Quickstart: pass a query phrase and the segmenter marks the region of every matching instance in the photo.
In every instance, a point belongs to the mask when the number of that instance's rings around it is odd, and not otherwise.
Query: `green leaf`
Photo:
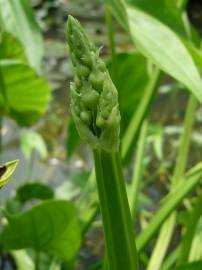
[[[143,95],[144,91],[149,79],[148,69],[147,64],[147,60],[139,53],[121,53],[116,55],[116,63],[117,65],[116,70],[116,74],[114,82],[118,91],[119,95],[119,102],[121,114],[122,133],[123,132],[129,121],[131,117],[136,110],[139,103]],[[113,74],[113,69],[112,64],[110,61],[108,64],[108,68],[111,75]]]
[[[0,166],[0,188],[1,188],[7,183],[14,172],[18,163],[18,160],[16,160],[8,162],[3,165]]]
[[[73,204],[67,201],[59,200],[50,200],[40,204],[21,214],[7,216],[9,223],[4,227],[1,239],[1,242],[6,250],[14,249],[15,250],[27,248],[32,248],[38,251],[45,251],[62,259],[69,260],[73,258],[77,253],[80,246],[80,232],[77,220],[75,208]]]
[[[28,58],[31,65],[38,71],[40,70],[43,52],[43,45],[42,36],[33,13],[31,6],[30,0],[22,0],[18,1],[14,0],[0,0],[0,25],[3,29],[5,31],[12,33],[15,37],[19,39],[24,46]]]
[[[166,25],[178,34],[186,38],[188,38],[182,18],[182,14],[180,9],[178,7],[177,9],[176,1],[166,0],[153,0],[151,6],[151,1],[149,0],[127,0],[126,2],[132,5],[133,7],[138,8],[149,15],[157,19],[161,22]]]
[[[174,270],[201,270],[202,268],[202,261],[200,262],[196,262],[183,265],[173,268],[171,269]]]
[[[25,55],[23,46],[21,44],[14,36],[7,32],[3,32],[0,36],[0,59],[16,59],[21,61],[25,63],[27,62],[26,55]]]
[[[114,1],[112,0],[107,1],[118,20],[121,20],[120,14],[116,13],[116,9],[121,6],[124,8],[127,14],[125,20],[128,20],[129,27],[131,36],[139,50],[148,58],[152,60],[158,67],[183,84],[202,102],[202,81],[191,54],[189,50],[196,53],[194,48],[186,48],[189,40],[186,36],[179,11],[173,2],[166,0],[165,1],[155,0],[152,5],[146,0],[141,1],[137,0],[131,0],[133,6],[127,4],[123,5],[121,0]],[[183,44],[183,39],[187,41]]]
[[[128,30],[128,26],[127,15],[124,5],[124,1],[120,0],[106,0],[106,4],[112,11],[115,15],[120,24],[124,29]]]
[[[36,182],[32,182],[34,183],[27,183],[24,185],[18,188],[16,192],[17,193],[16,196],[18,200],[22,203],[24,203],[33,199],[37,199],[44,200],[51,199],[54,197],[54,193],[52,189],[48,186],[44,184]]]
[[[50,90],[49,85],[45,79],[37,75],[35,71],[26,64],[9,62],[7,61],[0,61],[0,81],[2,78],[2,82],[0,85],[0,90],[5,90],[0,92],[0,106],[4,108],[4,113],[10,116],[14,119],[21,125],[29,125],[35,123],[45,112],[47,108],[50,98]],[[5,91],[6,100],[4,99],[3,94]]]
[[[186,47],[181,40],[170,28],[159,21],[153,17],[138,9],[128,6],[127,10],[131,32],[131,35],[136,44],[141,52],[155,63],[157,66],[183,84],[202,102],[202,81],[198,71],[193,60]]]
[[[42,159],[46,159],[48,154],[47,151],[46,145],[41,135],[38,133],[34,131],[30,130],[23,130],[21,133],[20,140],[21,138],[21,148],[24,155],[27,160],[30,160],[32,153],[34,150],[39,154]]]

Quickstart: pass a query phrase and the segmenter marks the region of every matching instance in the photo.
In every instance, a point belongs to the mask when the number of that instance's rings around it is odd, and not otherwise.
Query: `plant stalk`
[[[180,140],[180,144],[178,152],[177,157],[176,163],[172,179],[171,180],[171,185],[170,194],[174,190],[179,183],[181,178],[184,173],[186,167],[190,145],[191,137],[194,121],[194,116],[197,104],[196,98],[192,94],[189,99],[187,111],[185,118],[183,130]],[[177,212],[175,210],[168,218],[163,225],[160,231],[159,236],[154,249],[147,270],[153,270],[155,265],[155,269],[160,269],[162,263],[165,256],[175,227],[176,217]],[[161,240],[164,239],[164,241]]]
[[[116,152],[112,152],[108,153],[103,150],[94,150],[94,157],[96,174],[98,190],[101,212],[102,213],[106,247],[106,253],[109,270],[121,270],[125,269],[130,270],[138,270],[138,259],[135,245],[133,229],[131,217],[122,172],[119,154]]]
[[[149,121],[145,120],[141,128],[139,139],[137,146],[136,158],[135,159],[134,170],[132,178],[132,182],[131,186],[132,194],[130,203],[131,213],[134,220],[135,218],[135,214],[137,213],[136,209],[137,209],[138,198],[139,194],[141,180],[142,176],[143,164],[144,153],[146,140],[148,127],[148,122]]]
[[[137,141],[140,129],[141,126],[148,111],[149,107],[149,106],[152,102],[155,95],[162,76],[162,72],[158,69],[156,67],[153,73],[152,71],[152,74],[147,86],[146,87],[140,103],[133,116],[125,133],[122,140],[122,149],[121,154],[123,161],[127,160],[128,157],[133,149],[133,146],[132,148],[134,142]]]

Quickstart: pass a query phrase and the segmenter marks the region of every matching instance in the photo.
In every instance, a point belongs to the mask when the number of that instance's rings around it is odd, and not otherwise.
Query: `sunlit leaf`
[[[142,53],[153,61],[157,66],[170,75],[181,82],[202,102],[202,81],[200,77],[199,73],[191,56],[189,52],[183,43],[180,39],[172,30],[162,23],[149,15],[137,9],[132,7],[128,7],[127,9],[129,20],[130,27],[131,31],[131,35],[139,49]]]
[[[25,48],[28,59],[32,66],[38,71],[40,70],[41,63],[43,52],[43,43],[41,34],[34,15],[31,6],[30,0],[0,0],[0,25],[3,29],[3,30],[11,33],[17,38],[21,41]]]
[[[185,38],[181,21],[179,11],[175,11],[176,14],[169,12],[169,9],[166,10],[166,6],[172,6],[173,3],[169,4],[167,0],[165,3],[164,8],[161,13],[147,3],[147,0],[140,1],[136,0],[132,1],[134,5],[123,4],[122,0],[112,1],[113,0],[108,0],[108,4],[110,5],[112,10],[119,21],[121,19],[116,11],[116,9],[121,7],[125,9],[128,22],[131,36],[141,53],[154,62],[158,67],[183,84],[202,102],[202,81],[191,54],[187,48],[181,37]],[[165,18],[168,11],[168,13],[171,18]],[[159,2],[159,0],[155,0],[154,4]],[[178,22],[179,22],[175,24],[172,22]],[[176,29],[177,26],[180,29]]]
[[[8,162],[3,165],[0,166],[0,188],[4,186],[7,183],[14,172],[18,163],[18,160],[16,160]]]
[[[0,59],[17,59],[21,61],[26,63],[27,61],[23,46],[20,43],[14,36],[7,32],[2,32],[4,33],[0,34]]]
[[[49,85],[45,79],[37,75],[35,71],[26,64],[9,62],[1,60],[0,63],[0,73],[1,71],[0,81],[2,78],[2,82],[0,84],[0,89],[1,91],[3,87],[6,97],[6,101],[3,97],[3,93],[4,92],[0,91],[0,103],[1,107],[3,107],[5,111],[4,113],[10,116],[17,121],[20,125],[27,125],[32,124],[37,121],[45,112],[47,108],[50,98],[50,90]]]
[[[182,14],[180,9],[177,8],[176,1],[168,0],[153,0],[151,6],[151,1],[149,0],[126,0],[126,2],[130,4],[134,7],[139,9],[157,19],[167,26],[180,35],[186,37],[187,39],[187,34],[185,28],[182,18]]]

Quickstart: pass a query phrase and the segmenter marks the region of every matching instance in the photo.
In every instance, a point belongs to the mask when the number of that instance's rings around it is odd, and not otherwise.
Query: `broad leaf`
[[[0,166],[0,188],[4,186],[7,183],[14,172],[18,163],[18,160],[16,160],[8,162],[3,165]]]
[[[17,38],[21,41],[25,48],[27,56],[31,65],[38,71],[40,70],[41,63],[43,52],[43,43],[41,34],[35,18],[32,9],[30,0],[0,0],[0,26],[2,26],[3,30],[11,33]]]
[[[76,216],[76,212],[73,204],[69,202],[60,200],[51,200],[42,203],[21,214],[15,215],[8,215],[8,224],[4,227],[1,239],[2,244],[7,251],[11,249],[15,250],[28,248],[32,248],[39,251],[45,251],[62,259],[69,260],[73,258],[77,253],[80,246],[80,232]]]
[[[181,82],[202,102],[202,81],[198,71],[192,58],[187,49],[183,43],[177,35],[168,27],[159,21],[147,14],[135,8],[131,7],[127,7],[127,10],[131,32],[132,37],[139,49],[142,53],[153,61],[157,66],[170,75]]]
[[[126,2],[148,14],[157,19],[167,26],[180,35],[185,37],[187,39],[187,35],[182,18],[182,14],[179,8],[177,8],[176,2],[171,0],[153,0],[151,6],[151,1],[149,0],[126,0]]]
[[[0,59],[17,59],[21,61],[26,63],[27,61],[23,46],[20,43],[14,36],[7,32],[2,32],[4,33],[0,34]]]
[[[45,112],[47,108],[50,98],[50,90],[49,85],[46,80],[36,74],[36,72],[26,64],[19,63],[15,63],[1,60],[0,63],[0,100],[0,107],[4,108],[4,113],[10,116],[17,121],[20,125],[29,125],[39,120],[39,119]],[[6,97],[2,96],[4,92]]]
[[[170,12],[171,18],[165,15],[170,9],[162,10],[162,14],[156,14],[159,13],[152,5],[147,5],[147,0],[140,1],[136,0],[130,0],[133,2],[134,6],[123,4],[122,0],[112,1],[114,0],[108,0],[108,3],[118,20],[120,21],[121,19],[116,11],[117,9],[124,8],[127,14],[125,20],[128,21],[131,36],[136,45],[143,54],[150,59],[161,69],[183,84],[202,102],[202,81],[191,54],[180,37],[184,35],[183,27],[179,15],[179,11]],[[164,8],[173,6],[175,4],[166,2]],[[155,0],[154,4],[158,4],[159,0]],[[181,32],[181,36],[177,35]],[[145,8],[142,11],[141,8]],[[156,15],[158,19],[154,17]],[[165,16],[169,18],[164,18]]]
[[[165,25],[169,27],[172,31],[180,37],[194,59],[195,63],[202,61],[202,55],[199,49],[200,47],[200,37],[196,31],[192,26],[189,21],[182,12],[183,8],[179,8],[175,0],[153,0],[152,5],[150,4],[150,0],[128,0],[126,1],[134,6],[134,7],[139,9],[153,17],[161,22]],[[197,51],[197,57],[195,54]],[[202,68],[202,65],[199,66]]]

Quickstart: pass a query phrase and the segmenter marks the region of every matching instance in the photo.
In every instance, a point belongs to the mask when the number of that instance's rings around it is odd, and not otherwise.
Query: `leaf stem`
[[[148,84],[144,90],[144,94],[143,95],[140,103],[135,112],[123,137],[122,144],[122,150],[121,154],[124,161],[127,160],[128,157],[133,148],[132,146],[133,144],[137,139],[139,134],[140,128],[148,111],[149,107],[149,106],[152,102],[157,90],[157,88],[159,84],[161,79],[162,73],[159,69],[156,68],[152,73],[150,78]]]
[[[171,180],[171,185],[170,194],[180,182],[181,178],[184,173],[186,167],[190,145],[191,137],[194,121],[194,116],[197,104],[196,98],[192,94],[189,99],[187,110],[185,117],[184,125],[182,134],[180,140],[180,144],[177,156],[176,163],[172,179]],[[169,245],[174,229],[176,220],[176,216],[177,212],[176,211],[171,214],[163,225],[160,231],[159,236],[154,249],[148,266],[148,270],[152,270],[155,264],[155,269],[160,269],[163,260]],[[164,239],[164,241],[161,240]]]
[[[101,212],[102,213],[106,247],[106,251],[108,266],[110,270],[121,270],[125,269],[130,270],[138,270],[138,261],[134,238],[133,228],[126,192],[125,186],[122,173],[119,154],[114,152],[108,153],[103,150],[94,150],[94,157],[96,174],[99,197]]]
[[[153,216],[151,220],[148,224],[144,231],[140,233],[136,239],[136,243],[138,252],[141,252],[153,236],[158,230],[159,228],[168,217],[177,207],[182,201],[196,186],[201,180],[202,174],[202,163],[199,163],[191,169],[182,177],[179,185],[174,189],[172,193],[168,194],[165,198],[161,207],[157,213]],[[157,269],[159,268],[154,268]]]
[[[135,218],[136,211],[140,185],[141,180],[142,176],[143,162],[144,153],[146,140],[148,127],[148,122],[149,121],[145,120],[141,128],[139,139],[137,146],[136,158],[135,159],[134,170],[132,178],[131,190],[132,194],[130,204],[131,211],[133,219]]]
[[[198,195],[200,196],[196,199],[196,202],[192,210],[188,216],[188,220],[186,225],[186,229],[180,248],[180,253],[178,257],[178,264],[182,264],[186,262],[188,262],[190,250],[191,250],[191,246],[193,242],[194,237],[199,220],[201,216],[202,211],[201,207],[202,203],[202,195]]]

